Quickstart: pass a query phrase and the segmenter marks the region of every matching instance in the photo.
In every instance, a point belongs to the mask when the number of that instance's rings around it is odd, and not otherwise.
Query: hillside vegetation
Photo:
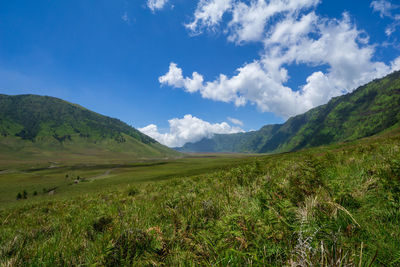
[[[196,143],[189,143],[177,150],[185,152],[247,152],[260,153],[293,151],[303,148],[329,144],[345,141],[350,141],[369,136],[379,133],[387,129],[394,128],[400,125],[400,70],[378,80],[373,81],[357,89],[349,94],[334,98],[326,104],[313,109],[303,114],[290,118],[284,124],[270,125],[265,126],[259,130],[245,133],[216,135],[210,139],[204,139]]]
[[[101,115],[74,104],[52,97],[33,95],[20,95],[14,96],[0,95],[0,153],[4,158],[5,153],[8,159],[19,161],[26,159],[61,160],[65,158],[71,159],[84,156],[95,159],[96,157],[121,158],[121,152],[126,154],[125,157],[155,157],[176,156],[180,154],[164,146],[130,126],[118,120]]]
[[[385,134],[347,143],[309,149],[296,152],[259,157],[227,169],[159,182],[138,183],[69,198],[38,201],[20,200],[20,204],[12,208],[5,208],[0,211],[0,265],[11,266],[183,266],[205,265],[226,266],[400,266],[400,130]]]

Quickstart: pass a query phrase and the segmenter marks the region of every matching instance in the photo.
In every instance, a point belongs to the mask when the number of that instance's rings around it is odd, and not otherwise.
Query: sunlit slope
[[[175,156],[179,154],[164,146],[130,126],[116,119],[110,118],[91,111],[80,106],[52,97],[32,95],[20,95],[14,96],[0,95],[0,158],[11,158],[21,159],[38,158],[49,159],[53,157],[60,158],[75,158],[79,159],[83,157],[95,158],[100,157],[121,157],[128,156],[141,158]]]
[[[283,152],[297,150],[302,148],[354,140],[376,134],[399,125],[400,117],[400,72],[395,72],[383,78],[372,81],[349,94],[334,98],[326,104],[315,108],[305,113],[291,118],[281,125],[267,125],[257,131],[245,133],[216,135],[211,139],[204,139],[196,143],[189,143],[177,150],[188,152]]]

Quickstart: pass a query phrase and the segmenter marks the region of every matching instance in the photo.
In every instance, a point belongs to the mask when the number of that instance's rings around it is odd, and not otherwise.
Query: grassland
[[[1,173],[0,184],[7,186],[0,194],[14,191],[3,199],[4,206],[0,211],[0,264],[7,266],[175,266],[197,265],[238,266],[248,265],[268,266],[399,266],[400,259],[400,129],[357,141],[281,154],[242,158],[210,157],[115,165],[79,165],[38,168],[28,171],[25,166],[12,173]],[[59,184],[54,195],[31,196],[32,189],[41,190],[45,183],[49,187],[53,180]],[[29,186],[28,199],[15,201],[15,192]],[[75,180],[78,175],[88,180],[71,185],[72,179],[66,178],[67,174]],[[37,178],[39,183],[28,184]]]
[[[92,157],[88,163],[84,161],[88,157],[68,158],[61,158],[62,161],[40,161],[34,162],[31,158],[19,165],[13,160],[12,164],[8,161],[0,162],[0,207],[19,205],[23,201],[17,201],[16,197],[18,193],[28,192],[29,201],[39,201],[49,199],[56,199],[95,192],[111,187],[115,188],[122,185],[164,180],[173,178],[190,176],[207,173],[224,168],[229,168],[236,165],[252,161],[251,155],[229,154],[211,154],[207,155],[196,155],[178,159],[172,159],[132,161],[133,159],[120,157],[119,162],[117,158],[112,158],[111,163],[107,162],[107,158],[97,157]]]

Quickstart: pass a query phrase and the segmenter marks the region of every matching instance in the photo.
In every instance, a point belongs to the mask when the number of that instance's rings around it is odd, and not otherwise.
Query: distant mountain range
[[[128,159],[147,158],[160,158],[181,156],[179,152],[166,147],[132,127],[118,120],[104,116],[77,105],[53,97],[33,95],[23,95],[9,96],[0,94],[0,160],[17,159],[54,159],[73,158],[77,160],[83,157]],[[188,143],[176,150],[183,152],[228,152],[261,153],[284,152],[310,147],[353,140],[369,136],[400,126],[400,70],[360,87],[349,94],[334,98],[326,104],[315,108],[303,114],[290,118],[283,124],[267,125],[256,131],[233,134],[218,134],[194,143]]]
[[[54,157],[61,158],[65,156],[78,158],[88,156],[98,157],[145,158],[177,157],[180,153],[166,147],[130,126],[118,120],[104,116],[77,105],[53,97],[33,95],[18,95],[14,96],[0,95],[0,157],[13,157],[17,159],[42,157],[46,155],[50,158]]]
[[[176,150],[183,152],[234,152],[257,153],[284,152],[310,147],[353,140],[373,135],[394,127],[400,126],[400,70],[380,79],[375,80],[357,89],[351,93],[331,99],[327,104],[315,108],[303,114],[290,118],[283,124],[267,125],[256,131],[233,134],[217,134],[210,138],[206,138],[194,143],[188,143]]]

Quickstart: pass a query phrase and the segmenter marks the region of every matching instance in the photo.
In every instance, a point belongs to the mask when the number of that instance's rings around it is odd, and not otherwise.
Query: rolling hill
[[[188,143],[176,150],[184,152],[236,152],[257,153],[284,152],[333,143],[350,141],[370,136],[400,125],[400,70],[380,79],[375,80],[357,89],[351,93],[331,99],[327,104],[315,108],[303,114],[290,118],[283,124],[267,125],[256,131],[233,134],[216,134],[210,139],[204,139],[195,143]]]
[[[98,114],[80,106],[53,97],[33,95],[18,95],[14,96],[0,95],[0,161],[9,160],[25,160],[34,159],[53,160],[74,159],[78,161],[83,159],[100,160],[139,158],[156,158],[176,156],[180,154],[168,148],[121,121]]]

